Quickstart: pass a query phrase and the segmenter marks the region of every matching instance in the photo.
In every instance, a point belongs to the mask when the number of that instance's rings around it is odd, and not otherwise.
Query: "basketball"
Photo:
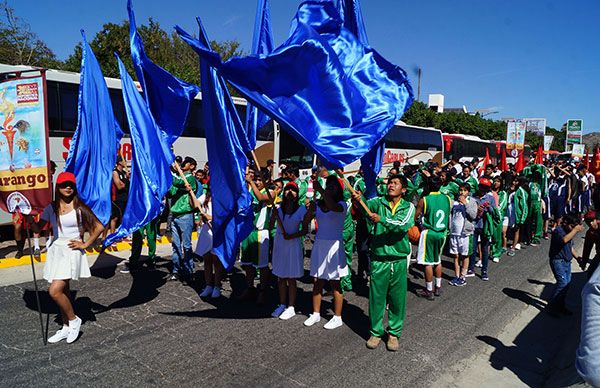
[[[409,238],[409,241],[413,244],[418,244],[420,237],[420,232],[417,226],[415,225],[409,229],[407,233]]]

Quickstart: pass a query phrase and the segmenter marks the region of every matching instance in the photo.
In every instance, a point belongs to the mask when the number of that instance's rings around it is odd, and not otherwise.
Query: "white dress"
[[[60,216],[60,226],[58,229],[58,237],[51,244],[48,249],[43,273],[46,280],[51,283],[54,280],[65,280],[69,279],[76,280],[91,277],[89,266],[85,252],[82,250],[74,250],[68,247],[70,240],[81,240],[76,209],[70,212]]]
[[[198,229],[198,238],[197,243],[195,249],[195,255],[202,256],[209,252],[211,252],[213,247],[213,235],[210,223],[203,223]],[[203,195],[199,198],[199,202],[202,204],[203,212],[212,217],[212,201],[209,201],[207,205],[204,205],[205,199],[205,195]]]
[[[348,267],[345,255],[343,241],[343,228],[348,206],[346,202],[340,200],[339,205],[343,206],[343,212],[332,212],[334,211],[323,212],[317,205],[316,217],[318,228],[311,256],[311,268],[310,272],[312,277],[327,280],[339,280],[348,274]]]
[[[278,225],[274,241],[272,259],[272,272],[280,278],[301,278],[304,274],[304,270],[303,238],[296,238],[292,240],[285,240],[280,226]],[[307,211],[306,206],[300,206],[293,214],[284,216],[283,212],[281,208],[277,210],[282,221],[287,234],[297,233],[300,229],[301,224]]]

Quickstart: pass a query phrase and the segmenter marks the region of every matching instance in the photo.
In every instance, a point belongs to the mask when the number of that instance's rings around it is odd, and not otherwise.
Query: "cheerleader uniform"
[[[211,221],[205,222],[198,228],[198,238],[194,253],[199,256],[203,256],[207,253],[212,251],[213,245],[213,237],[211,225]],[[209,201],[208,204],[204,205],[205,199],[205,195],[201,195],[199,199],[203,212],[208,215],[212,217],[212,201]]]
[[[324,213],[318,205],[316,212],[316,221],[319,226],[316,234],[311,257],[311,267],[310,276],[325,280],[339,280],[348,274],[348,267],[345,255],[343,241],[343,228],[348,206],[344,200],[337,203],[344,208],[340,212],[328,211]]]
[[[302,238],[295,238],[291,240],[285,240],[280,226],[278,225],[274,241],[272,261],[272,271],[278,278],[301,278],[304,274],[303,251]],[[286,233],[291,235],[298,232],[307,210],[305,206],[300,206],[292,215],[284,214],[281,208],[277,210],[279,213],[280,220],[282,220]]]
[[[87,278],[91,277],[89,266],[85,252],[82,250],[75,250],[68,247],[70,240],[81,240],[82,233],[80,231],[79,222],[80,214],[74,209],[68,213],[60,216],[60,228],[56,222],[56,215],[51,205],[44,210],[41,218],[51,223],[53,227],[55,237],[48,248],[46,260],[43,273],[45,279],[50,283],[54,280],[77,280],[80,278]]]

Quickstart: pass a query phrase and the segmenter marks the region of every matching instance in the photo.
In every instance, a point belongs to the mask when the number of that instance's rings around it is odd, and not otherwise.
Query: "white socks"
[[[439,278],[435,277],[437,278],[435,278],[436,288],[441,288],[442,283],[442,279],[441,277]]]
[[[427,291],[433,291],[433,282],[426,282],[426,287]]]
[[[36,249],[40,249],[39,242],[39,238],[35,238],[33,239],[34,241],[34,248]]]

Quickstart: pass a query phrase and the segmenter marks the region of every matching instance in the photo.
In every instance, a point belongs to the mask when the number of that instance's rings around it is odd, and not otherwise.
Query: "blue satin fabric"
[[[331,1],[306,1],[301,4],[292,26],[292,33],[286,42],[266,57],[233,58],[224,63],[202,43],[192,37],[180,28],[176,27],[177,32],[199,55],[213,66],[248,99],[276,120],[299,141],[314,151],[329,168],[342,167],[360,158],[382,140],[387,132],[402,115],[413,99],[412,89],[405,73],[402,69],[388,62],[374,50],[361,44],[352,33],[343,27],[339,14]]]
[[[159,215],[162,209],[162,199],[172,184],[172,176],[169,168],[173,161],[173,155],[169,145],[164,140],[164,135],[153,117],[147,104],[139,92],[119,57],[117,56],[122,84],[122,92],[125,104],[127,118],[129,125],[132,144],[132,159],[129,195],[121,224],[115,233],[111,234],[103,243],[104,247],[108,246],[132,233],[147,224]]]
[[[135,18],[131,0],[128,0],[128,10],[130,26],[130,36],[131,56],[138,80],[142,87],[148,105],[157,124],[162,131],[167,142],[172,145],[182,133],[185,125],[191,101],[195,98],[199,91],[197,86],[186,83],[155,64],[146,56],[142,40],[136,28]]]
[[[110,221],[111,209],[111,202],[112,174],[116,161],[118,146],[123,133],[115,118],[107,86],[98,62],[86,39],[84,31],[82,29],[82,56],[78,106],[78,124],[70,145],[65,170],[76,175],[78,195],[85,204],[89,206],[100,222],[105,225]]]
[[[337,5],[337,9],[343,22],[344,27],[354,34],[361,43],[365,46],[369,46],[368,38],[367,36],[359,0],[338,0]]]
[[[210,186],[212,197],[212,217],[213,249],[227,270],[234,265],[239,244],[250,234],[254,227],[253,223],[252,198],[245,182],[245,171],[248,161],[244,151],[244,144],[248,146],[245,132],[239,117],[224,81],[206,61],[201,60],[201,84],[203,104],[203,115],[211,177]],[[209,40],[199,19],[200,40],[204,45],[208,45]]]
[[[274,46],[271,25],[269,0],[258,0],[257,12],[255,22],[253,39],[252,54],[260,57],[273,52]],[[247,153],[256,147],[256,136],[257,130],[267,124],[271,119],[249,102],[246,117],[246,126],[249,142],[251,149],[246,151]]]

